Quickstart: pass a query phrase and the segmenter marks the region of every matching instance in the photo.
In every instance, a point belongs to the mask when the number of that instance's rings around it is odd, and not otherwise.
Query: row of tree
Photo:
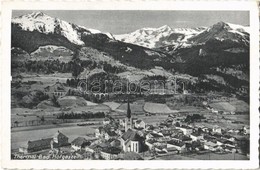
[[[105,113],[103,112],[98,112],[94,113],[90,112],[74,113],[73,112],[69,113],[63,113],[57,116],[57,119],[84,119],[99,118],[103,118],[105,117]]]

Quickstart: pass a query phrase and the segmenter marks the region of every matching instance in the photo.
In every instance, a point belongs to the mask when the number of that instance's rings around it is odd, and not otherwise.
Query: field
[[[132,114],[137,114],[135,115],[143,114],[144,112],[143,105],[144,105],[142,101],[138,101],[140,102],[136,102],[130,103],[130,106]],[[119,106],[121,107],[118,107],[118,110],[122,111],[121,110],[126,113],[127,107],[127,103],[124,103]]]
[[[248,104],[243,101],[239,100],[232,100],[234,101],[224,102],[215,102],[210,104],[210,106],[217,110],[232,112],[249,112],[249,108]]]
[[[165,104],[154,103],[146,102],[144,106],[144,110],[149,113],[164,113],[166,114],[175,113],[178,111],[172,110]]]
[[[110,107],[111,110],[115,111],[121,104],[120,103],[112,102],[104,102],[103,104],[109,107]]]
[[[67,78],[71,78],[73,77],[71,73],[57,73],[45,75],[46,74],[38,74],[34,75],[36,74],[31,75],[29,74],[21,73],[22,78],[23,76],[22,82],[33,81],[39,81],[43,83],[45,85],[53,84],[57,82],[58,81],[62,83],[66,83]]]

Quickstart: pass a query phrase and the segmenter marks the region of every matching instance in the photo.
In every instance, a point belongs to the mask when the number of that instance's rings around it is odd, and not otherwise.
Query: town
[[[86,127],[90,125],[97,125],[92,134],[89,134],[85,136],[74,134],[75,138],[69,139],[66,134],[58,130],[52,137],[29,141],[24,146],[20,146],[18,151],[12,152],[13,159],[69,159],[108,160],[126,160],[183,159],[217,159],[226,155],[227,159],[249,159],[249,126],[245,125],[238,129],[226,128],[213,124],[219,121],[197,113],[192,114],[188,113],[172,113],[162,116],[164,119],[148,123],[150,118],[156,115],[150,114],[142,116],[132,112],[129,97],[127,99],[125,115],[119,118],[110,114],[106,114],[104,118],[99,118],[99,123],[78,123],[77,126]],[[205,103],[204,109],[214,114],[219,115],[223,119],[228,115],[233,115],[237,113],[231,112],[217,111]],[[206,126],[203,121],[214,125],[212,126]],[[230,125],[237,122],[228,120]]]

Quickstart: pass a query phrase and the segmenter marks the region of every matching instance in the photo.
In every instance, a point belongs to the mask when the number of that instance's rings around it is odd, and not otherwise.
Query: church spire
[[[130,119],[131,117],[131,111],[129,102],[129,98],[128,96],[127,107],[127,118]]]

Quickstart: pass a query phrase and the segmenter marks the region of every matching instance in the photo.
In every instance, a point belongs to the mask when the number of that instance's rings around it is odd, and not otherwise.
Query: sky
[[[210,26],[220,21],[222,21],[240,25],[249,26],[249,11],[157,11],[141,10],[137,11],[133,10],[79,10],[72,10],[68,11],[62,10],[42,10],[42,12],[52,17],[55,17],[72,23],[90,28],[99,30],[103,32],[109,32],[113,34],[120,34],[129,33],[141,28],[148,27],[156,28],[165,25],[167,25],[173,28],[191,28],[203,26]],[[26,14],[39,11],[25,10],[18,10],[12,12],[12,17],[17,17]]]

